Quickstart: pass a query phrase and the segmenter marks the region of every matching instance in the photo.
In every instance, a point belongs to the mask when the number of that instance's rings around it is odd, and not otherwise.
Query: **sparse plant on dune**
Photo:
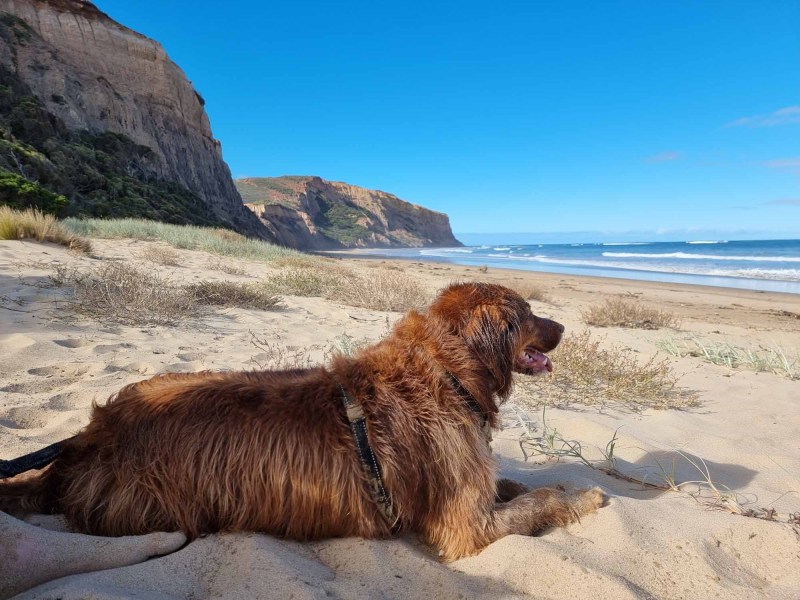
[[[760,345],[756,347],[745,348],[726,342],[712,342],[697,337],[681,340],[673,338],[667,338],[659,342],[659,348],[677,357],[691,356],[701,358],[716,365],[727,367],[731,369],[743,368],[753,370],[757,372],[767,372],[793,379],[800,379],[800,355],[776,344],[772,346]]]
[[[410,310],[423,308],[430,301],[430,296],[422,286],[403,272],[381,268],[377,268],[365,274],[358,274],[342,283],[329,294],[329,298],[351,306],[383,311],[405,312]]]
[[[545,287],[531,283],[514,283],[508,285],[521,296],[526,300],[532,300],[544,303],[553,303],[549,293]]]
[[[155,272],[147,271],[123,262],[103,263],[94,269],[83,271],[61,267],[56,269],[52,278],[55,283],[72,288],[72,292],[66,303],[66,307],[76,313],[101,321],[111,321],[132,325],[174,325],[185,319],[201,316],[204,311],[192,295],[174,284],[167,278]]]
[[[578,333],[567,335],[550,355],[554,365],[554,372],[549,376],[518,376],[514,398],[527,406],[548,405],[562,407],[579,404],[600,406],[611,404],[637,411],[649,408],[664,409],[682,409],[699,406],[696,393],[678,387],[677,378],[667,360],[658,361],[656,355],[641,363],[635,352],[615,347],[603,347],[603,338],[593,338],[589,330]]]
[[[663,327],[676,329],[680,326],[678,319],[670,313],[647,307],[637,303],[614,298],[609,298],[599,305],[592,306],[582,312],[583,321],[589,325],[599,327],[619,327],[649,329],[658,329]]]
[[[264,310],[276,310],[282,307],[281,298],[273,293],[263,285],[226,281],[202,281],[184,287],[184,289],[195,298],[197,302],[205,305]]]
[[[541,428],[522,411],[516,410],[517,422],[523,429],[518,441],[525,461],[538,456],[548,460],[575,460],[588,467],[602,472],[612,477],[640,485],[645,488],[669,492],[676,492],[684,494],[710,509],[721,510],[734,514],[766,520],[787,522],[791,524],[800,524],[798,513],[780,514],[773,508],[753,508],[750,500],[721,483],[715,481],[706,462],[700,457],[676,450],[671,467],[666,469],[659,460],[652,466],[651,473],[640,477],[624,473],[619,469],[615,451],[618,440],[618,429],[600,452],[602,458],[595,460],[587,458],[582,442],[566,437],[546,420],[546,407],[542,409]],[[676,475],[676,463],[680,460],[687,461],[700,475],[698,479],[679,481]]]
[[[173,248],[155,245],[149,245],[139,252],[139,258],[162,266],[180,266],[180,255]]]

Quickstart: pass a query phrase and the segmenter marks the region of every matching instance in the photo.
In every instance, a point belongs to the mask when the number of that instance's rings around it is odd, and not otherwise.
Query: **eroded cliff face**
[[[253,213],[244,207],[222,156],[219,142],[213,138],[203,101],[180,68],[172,62],[158,43],[115,22],[90,3],[79,0],[0,0],[0,12],[7,12],[24,21],[30,28],[29,35],[21,30],[14,41],[0,40],[0,61],[25,83],[47,110],[71,130],[85,130],[91,133],[111,132],[124,135],[135,143],[151,149],[157,159],[149,161],[148,168],[164,181],[177,183],[196,195],[219,220],[246,234],[267,239],[274,239]]]
[[[294,247],[314,249],[381,247],[461,246],[452,233],[447,215],[405,201],[389,193],[367,189],[345,183],[328,181],[317,177],[288,176],[271,178],[247,178],[236,180],[236,185],[247,205],[282,244]]]

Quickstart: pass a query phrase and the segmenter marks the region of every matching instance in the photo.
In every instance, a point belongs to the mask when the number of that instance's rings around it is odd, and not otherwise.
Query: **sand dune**
[[[577,524],[536,537],[508,536],[475,556],[446,565],[411,536],[385,541],[342,539],[311,543],[288,542],[260,534],[211,535],[165,556],[123,566],[182,541],[176,538],[92,538],[67,532],[58,517],[27,515],[29,526],[0,514],[0,596],[29,588],[19,598],[182,598],[187,597],[268,598],[474,598],[800,598],[800,525],[786,522],[792,513],[800,513],[800,382],[776,375],[716,366],[694,356],[668,357],[684,388],[695,391],[702,405],[688,410],[632,412],[618,406],[548,409],[548,421],[566,437],[581,441],[588,457],[595,459],[618,429],[617,457],[619,470],[655,482],[674,466],[677,481],[698,480],[699,472],[678,451],[703,460],[713,479],[733,491],[744,509],[775,508],[777,521],[745,517],[713,508],[720,498],[646,489],[572,461],[522,460],[518,413],[538,422],[542,414],[519,394],[503,409],[506,428],[495,436],[494,446],[503,474],[529,484],[601,485],[611,496],[610,504]],[[101,402],[124,385],[161,372],[253,368],[270,357],[251,344],[253,332],[294,353],[302,350],[314,361],[322,360],[338,335],[377,339],[399,315],[349,307],[317,298],[285,297],[286,309],[275,313],[231,308],[171,327],[134,327],[79,318],[62,310],[66,291],[48,285],[52,264],[88,265],[94,261],[51,245],[13,241],[0,244],[0,458],[12,458],[69,436],[86,424],[92,401]],[[548,287],[553,304],[533,303],[535,312],[556,318],[572,330],[582,330],[580,310],[603,297],[628,295],[674,313],[682,319],[682,336],[696,335],[746,346],[771,345],[800,349],[799,296],[492,270],[488,273],[436,263],[396,263],[433,290],[457,278],[477,278],[509,284],[532,282]],[[208,269],[209,254],[179,250],[181,267],[161,268],[176,280],[225,279],[252,281],[271,272],[264,265],[230,259],[249,274],[235,277]],[[604,328],[605,343],[630,348],[647,359],[668,332]],[[106,259],[136,260],[145,242],[95,241],[96,253]],[[346,259],[354,269],[369,269],[379,261]],[[8,540],[23,540],[26,554],[18,555]]]

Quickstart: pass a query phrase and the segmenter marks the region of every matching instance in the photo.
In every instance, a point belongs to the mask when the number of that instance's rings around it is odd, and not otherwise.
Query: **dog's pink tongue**
[[[525,349],[523,355],[523,359],[525,363],[530,369],[541,372],[545,371],[552,372],[553,370],[553,366],[551,360],[544,354],[530,347]]]

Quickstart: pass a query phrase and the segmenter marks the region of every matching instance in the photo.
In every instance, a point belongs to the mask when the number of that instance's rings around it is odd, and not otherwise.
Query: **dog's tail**
[[[45,467],[55,460],[61,454],[63,442],[58,442],[44,448],[13,460],[0,460],[0,510],[7,512],[51,512],[56,502],[56,490],[57,486],[51,469]],[[45,469],[34,475],[27,477],[15,477],[31,469]]]

